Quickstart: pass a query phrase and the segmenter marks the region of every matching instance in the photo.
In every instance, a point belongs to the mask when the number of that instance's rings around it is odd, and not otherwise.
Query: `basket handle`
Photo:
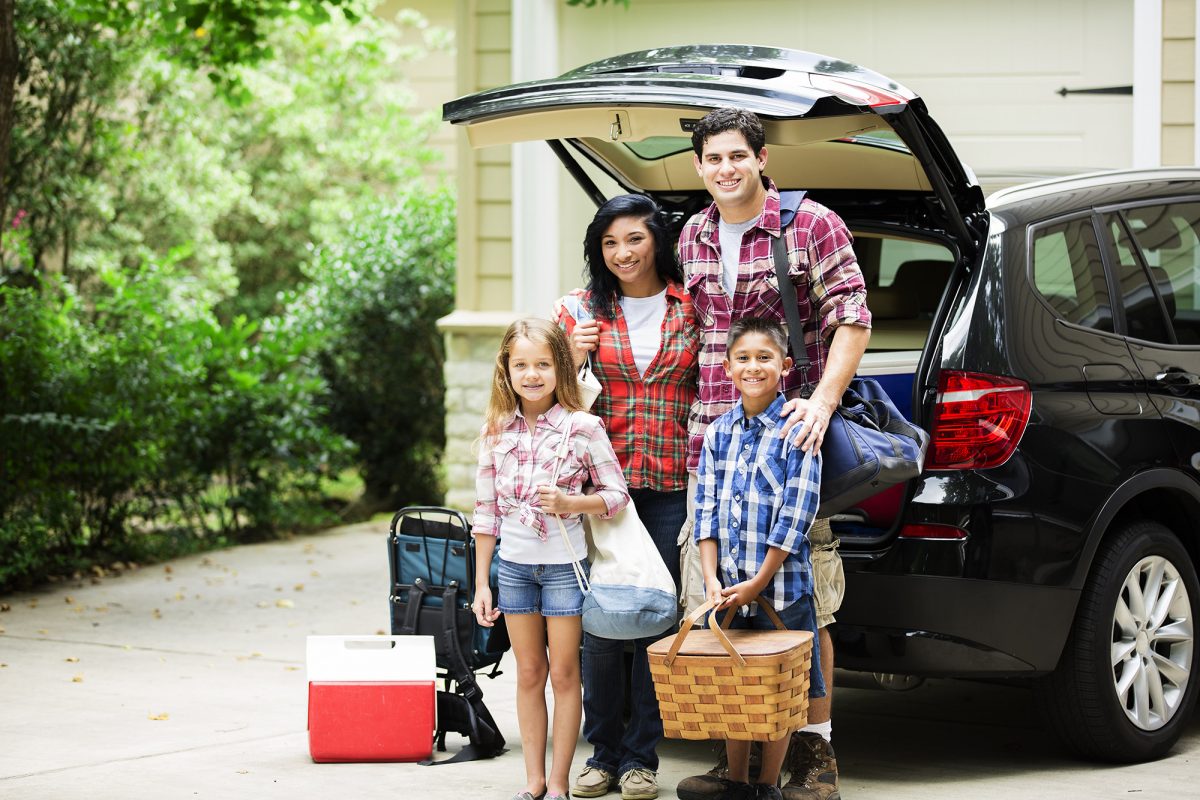
[[[680,627],[664,660],[667,667],[672,664],[686,637],[696,622],[708,612],[710,615],[709,626],[722,646],[739,667],[746,667],[745,660],[732,644],[725,632],[724,628],[728,627],[736,611],[736,607],[730,607],[722,621],[717,619],[718,610],[710,598],[704,602],[683,619]],[[759,594],[754,600],[779,630],[788,630],[772,606]]]
[[[744,658],[738,653],[716,620],[716,612],[712,599],[707,599],[682,620],[680,629],[675,636],[664,660],[667,667],[672,664],[686,637],[695,624],[705,613],[712,612],[710,627],[725,650],[738,665],[742,667],[746,666]]]

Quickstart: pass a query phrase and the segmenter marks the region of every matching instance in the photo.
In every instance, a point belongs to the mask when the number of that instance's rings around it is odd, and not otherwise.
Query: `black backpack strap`
[[[458,637],[457,600],[459,589],[457,582],[452,582],[443,591],[443,625],[440,633],[449,661],[448,671],[457,685],[455,693],[438,691],[438,717],[440,730],[452,729],[467,735],[470,743],[452,757],[441,761],[425,760],[420,763],[427,766],[462,762],[495,757],[504,751],[505,741],[490,713],[483,702],[483,693],[461,650]]]
[[[780,235],[772,242],[772,253],[780,297],[788,327],[789,339],[791,345],[794,368],[799,370],[807,390],[812,390],[808,372],[811,364],[803,340],[803,328],[799,316],[797,295],[790,277],[790,269],[785,232],[794,220],[796,212],[806,193],[805,191],[780,192]]]
[[[404,617],[396,635],[416,635],[420,610],[424,595],[428,593],[428,588],[422,578],[417,578],[409,588]]]

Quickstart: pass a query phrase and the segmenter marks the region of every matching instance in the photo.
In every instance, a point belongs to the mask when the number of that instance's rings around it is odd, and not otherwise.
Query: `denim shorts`
[[[819,638],[817,634],[816,615],[812,596],[804,596],[777,613],[787,629],[798,631],[809,631],[814,634],[812,644],[809,697],[814,699],[826,697],[826,690],[821,669]],[[747,617],[736,613],[729,625],[730,629],[777,630],[775,624],[761,609],[756,607],[756,613]],[[723,621],[725,612],[721,611],[719,617]]]
[[[497,607],[503,614],[540,614],[544,616],[580,616],[582,611],[583,595],[578,584],[571,564],[526,564],[510,562],[499,558],[499,586]],[[583,562],[586,575],[587,563]]]

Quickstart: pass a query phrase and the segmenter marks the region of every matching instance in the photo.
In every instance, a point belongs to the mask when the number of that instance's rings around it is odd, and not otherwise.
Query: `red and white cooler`
[[[308,636],[306,658],[309,692],[308,719],[310,755],[315,762],[414,761],[431,758],[436,708],[436,668],[433,636]]]

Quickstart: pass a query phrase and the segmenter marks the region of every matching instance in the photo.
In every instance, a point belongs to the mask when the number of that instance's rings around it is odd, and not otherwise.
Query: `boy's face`
[[[728,351],[724,366],[727,374],[741,394],[743,401],[769,398],[767,405],[776,396],[781,378],[789,371],[792,365],[792,359],[781,352],[773,339],[763,333],[751,332],[741,336]]]
[[[695,166],[707,190],[720,208],[735,208],[754,203],[762,190],[762,175],[767,159],[766,147],[758,153],[753,152],[745,137],[740,131],[730,130],[708,137],[704,142],[701,158],[694,157]]]

